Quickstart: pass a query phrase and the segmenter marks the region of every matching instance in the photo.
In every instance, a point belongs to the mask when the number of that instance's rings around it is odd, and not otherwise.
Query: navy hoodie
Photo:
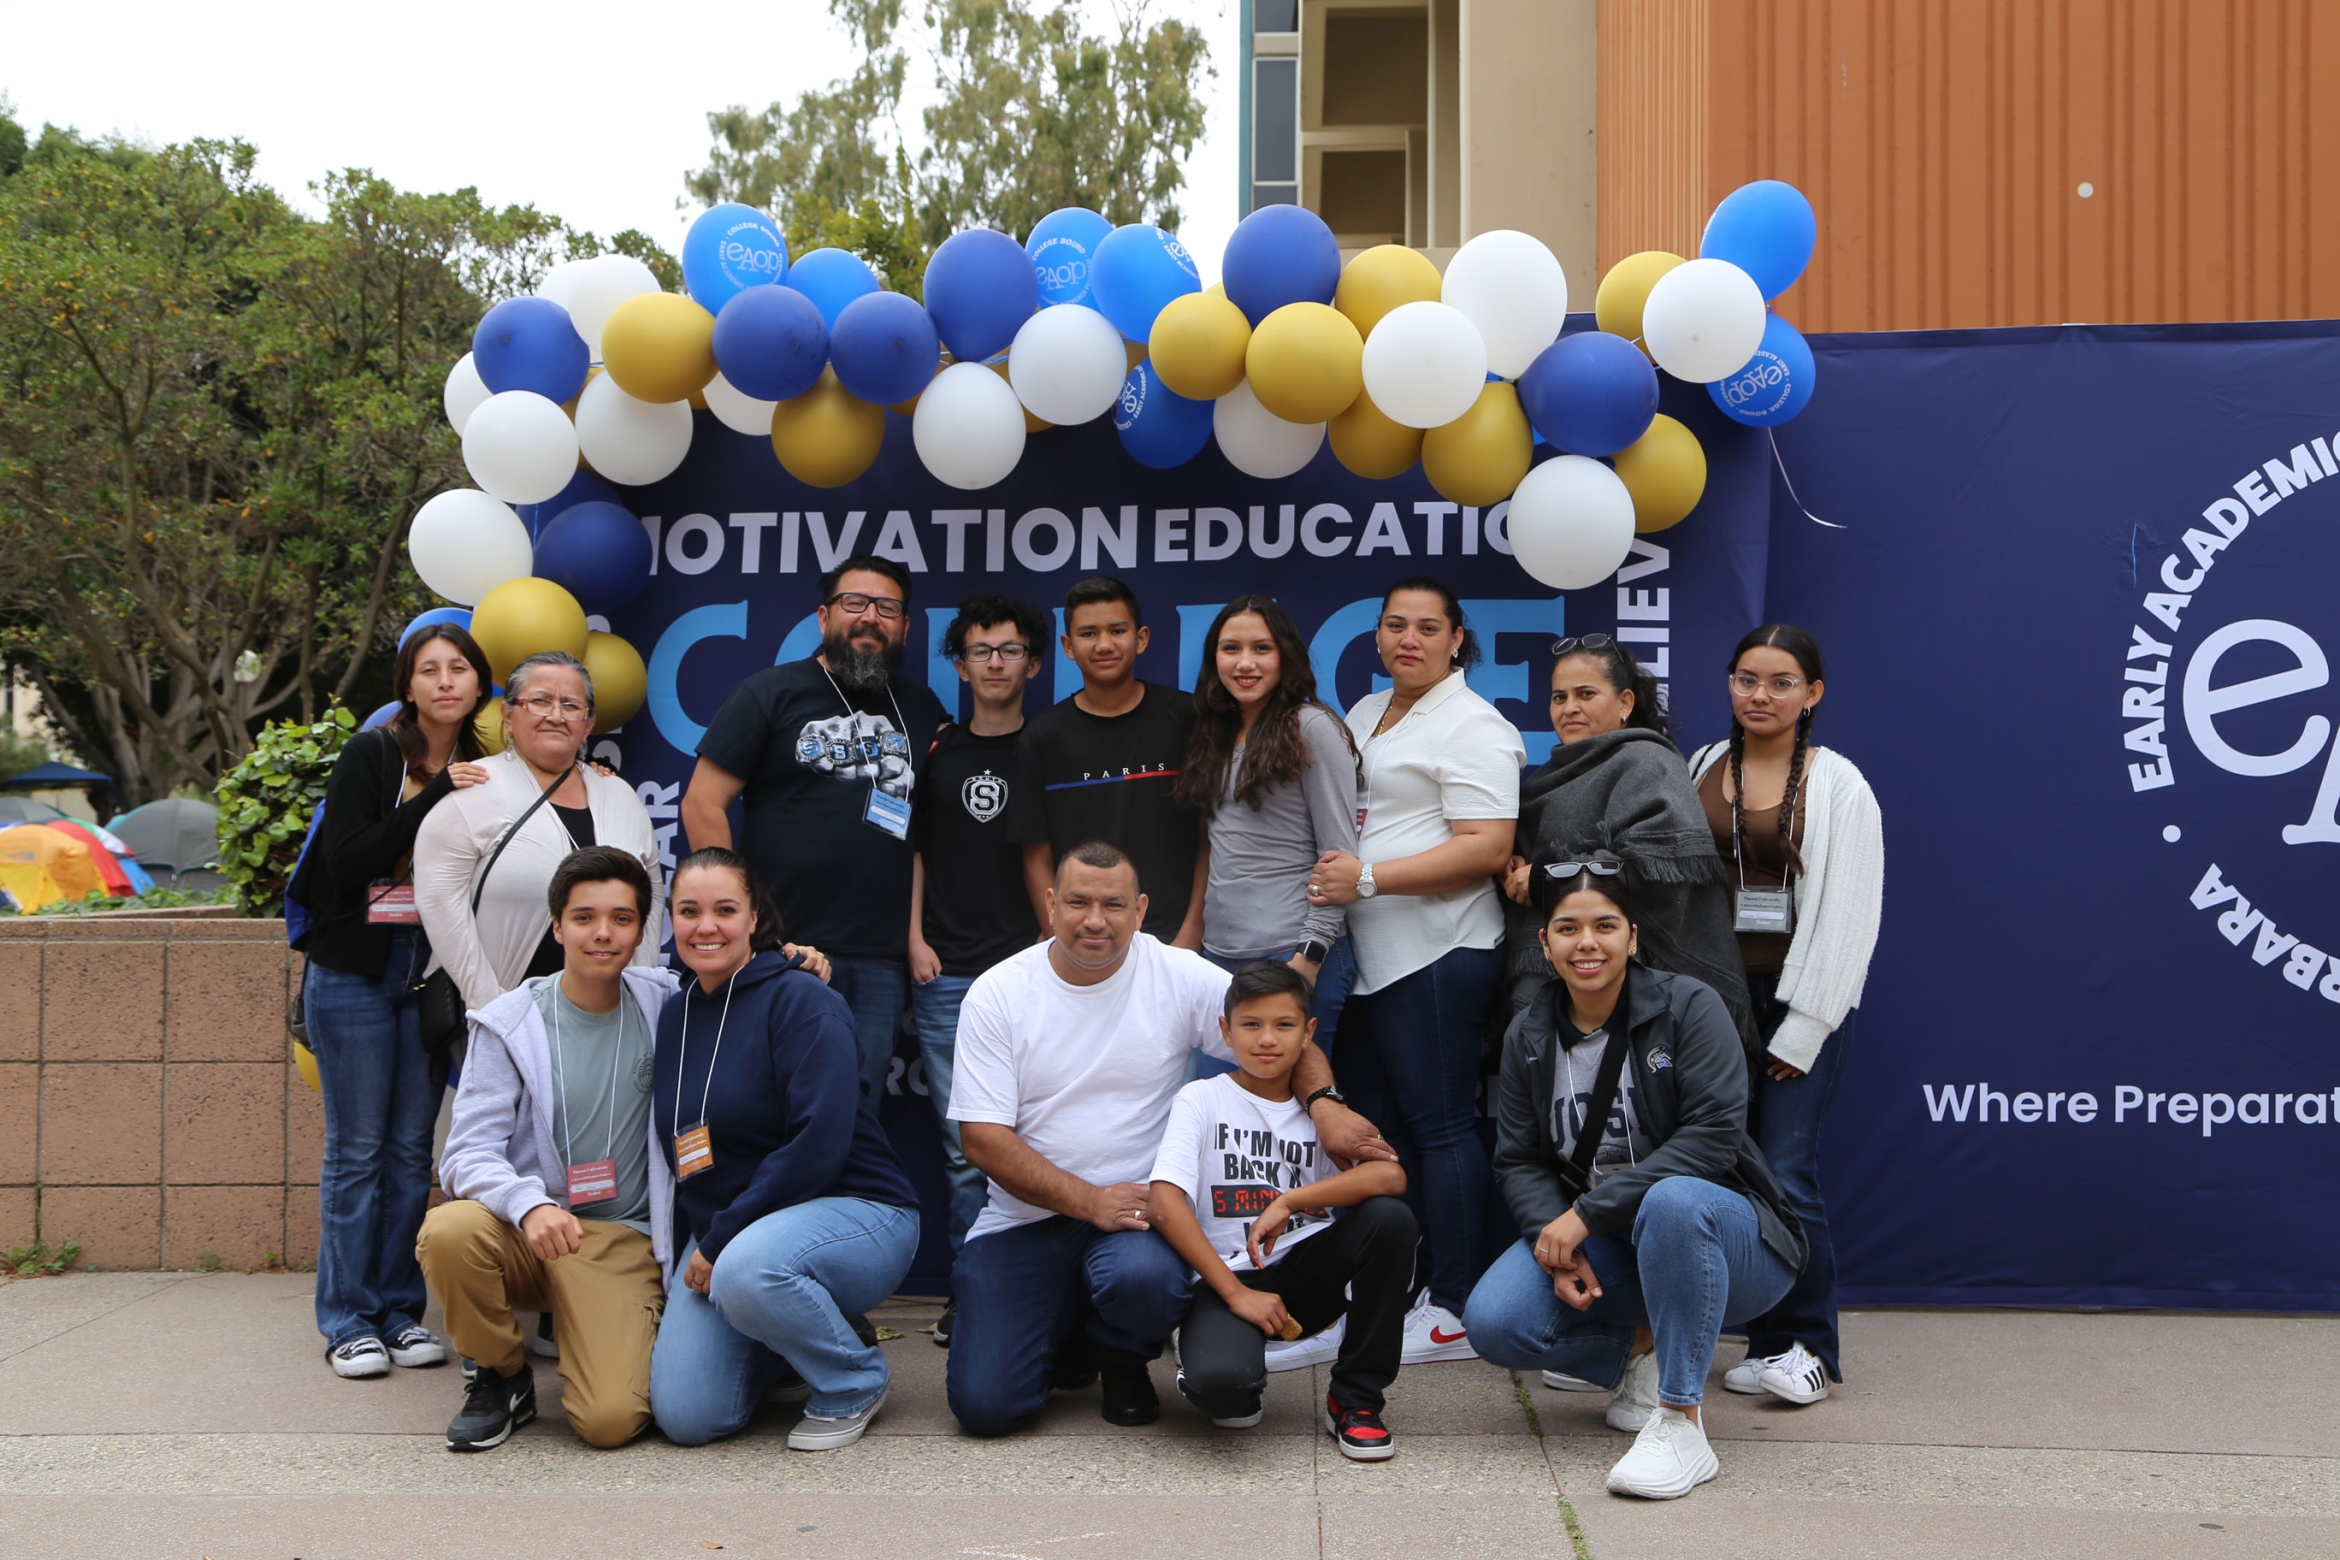
[[[660,1016],[655,1050],[654,1117],[659,1142],[672,1166],[678,1084],[685,1125],[697,1124],[703,1098],[714,1164],[676,1185],[677,1251],[691,1237],[712,1263],[732,1238],[764,1215],[820,1197],[851,1197],[916,1210],[918,1202],[908,1174],[881,1130],[873,1105],[862,1092],[855,1025],[845,1000],[788,956],[769,950],[755,955],[730,982],[728,1016],[725,986],[708,993],[687,970],[680,999],[669,1001]]]

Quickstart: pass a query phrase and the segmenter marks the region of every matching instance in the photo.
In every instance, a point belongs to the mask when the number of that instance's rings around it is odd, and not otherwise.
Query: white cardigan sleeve
[[[1807,1071],[1816,1060],[1826,1039],[1859,1003],[1880,925],[1883,872],[1881,815],[1875,797],[1854,764],[1830,749],[1816,753],[1811,782],[1811,808],[1804,851],[1807,873],[1796,885],[1797,924],[1777,989],[1790,1010],[1767,1046],[1772,1057]]]
[[[471,887],[484,850],[459,791],[430,810],[418,832],[413,855],[415,895],[422,925],[430,943],[436,965],[449,971],[468,1009],[483,1009],[503,991],[480,939],[470,903]]]

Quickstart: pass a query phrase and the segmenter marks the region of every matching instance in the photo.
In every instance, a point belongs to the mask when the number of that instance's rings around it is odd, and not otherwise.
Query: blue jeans
[[[1612,1389],[1622,1380],[1636,1327],[1647,1325],[1654,1332],[1662,1401],[1680,1408],[1700,1404],[1722,1326],[1746,1321],[1776,1304],[1796,1276],[1788,1264],[1762,1244],[1755,1207],[1745,1195],[1696,1177],[1668,1177],[1645,1193],[1629,1243],[1603,1234],[1589,1238],[1582,1248],[1603,1291],[1582,1313],[1562,1303],[1527,1239],[1514,1243],[1483,1276],[1469,1301],[1465,1322],[1480,1357],[1509,1370],[1550,1369]]]
[[[1434,1301],[1459,1315],[1481,1270],[1491,1167],[1476,1124],[1480,1061],[1486,1024],[1502,980],[1502,950],[1461,948],[1371,994],[1349,996],[1338,1080],[1352,1107],[1373,1122],[1398,1151],[1408,1179],[1407,1200],[1414,1207],[1427,1247],[1423,1273]]]
[[[882,1104],[885,1085],[907,1001],[909,985],[907,960],[832,956],[831,988],[845,999],[853,1013],[860,1053],[862,1074],[873,1109]]]
[[[1104,1232],[1089,1223],[1057,1215],[968,1240],[960,1251],[952,1278],[959,1309],[946,1375],[948,1404],[963,1428],[977,1436],[1005,1435],[1038,1413],[1051,1391],[1059,1354],[1080,1340],[1107,1366],[1137,1366],[1154,1358],[1191,1305],[1189,1269],[1157,1232]]]
[[[678,1444],[701,1445],[741,1429],[789,1366],[811,1386],[808,1414],[840,1419],[870,1408],[889,1384],[889,1369],[881,1348],[863,1344],[846,1318],[864,1313],[889,1297],[908,1270],[917,1244],[918,1215],[910,1209],[853,1198],[821,1197],[767,1214],[736,1235],[714,1263],[707,1296],[676,1281],[671,1288],[650,1361],[650,1408],[661,1431]],[[697,1249],[694,1241],[677,1261],[677,1275]]]
[[[1750,1354],[1767,1358],[1799,1342],[1823,1362],[1831,1379],[1841,1382],[1836,1279],[1833,1245],[1818,1176],[1820,1138],[1835,1095],[1857,1014],[1849,1012],[1821,1049],[1812,1069],[1802,1077],[1778,1081],[1762,1070],[1769,1058],[1760,1058],[1751,1105],[1751,1131],[1802,1226],[1811,1251],[1805,1268],[1779,1304],[1748,1324]],[[1763,1037],[1768,1041],[1788,1012],[1776,999],[1777,975],[1751,976],[1750,984]]]
[[[1332,944],[1314,982],[1310,1016],[1318,1023],[1313,1043],[1330,1059],[1349,992],[1357,971],[1350,942],[1345,936]],[[1234,1066],[1197,1049],[1189,1063],[1189,1081],[1234,1071]],[[1239,960],[1204,948],[1203,957],[1231,974],[1252,960]],[[1298,950],[1294,946],[1263,957],[1288,964]]]
[[[974,978],[939,975],[933,980],[910,987],[909,1000],[932,1106],[940,1126],[949,1192],[949,1239],[954,1256],[962,1246],[967,1231],[987,1201],[987,1177],[966,1160],[962,1151],[960,1125],[947,1117],[955,1060],[955,1042],[959,1011]]]
[[[418,927],[398,927],[380,980],[307,965],[303,998],[309,1041],[319,1072],[326,1129],[320,1179],[320,1238],[314,1294],[317,1325],[331,1347],[366,1335],[386,1337],[423,1316],[428,1294],[415,1250],[431,1187],[431,1148],[441,1095],[420,1042],[419,1005],[411,989],[429,963],[429,944]]]

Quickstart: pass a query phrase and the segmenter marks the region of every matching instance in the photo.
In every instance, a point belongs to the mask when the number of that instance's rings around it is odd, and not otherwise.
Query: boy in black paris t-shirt
[[[986,1179],[961,1154],[958,1124],[947,1119],[959,1008],[975,977],[1034,942],[1022,874],[1022,850],[1007,834],[1013,757],[1024,724],[1023,699],[1046,641],[1045,621],[1036,609],[1000,594],[968,596],[944,634],[944,649],[973,695],[970,720],[947,727],[921,773],[913,811],[914,887],[909,936],[910,1002],[931,1101],[942,1127],[950,1192],[949,1238],[954,1256],[986,1199]],[[948,1312],[935,1337],[947,1346],[954,1315]]]
[[[788,939],[820,948],[832,960],[832,984],[854,1009],[865,1077],[874,1096],[882,1087],[907,999],[915,782],[946,716],[931,689],[899,674],[909,597],[907,572],[889,559],[856,556],[821,578],[822,650],[813,657],[757,671],[732,689],[706,730],[680,812],[692,848],[732,845],[727,808],[745,794],[742,850],[778,906]]]
[[[1200,948],[1207,861],[1199,821],[1172,800],[1194,720],[1190,694],[1136,679],[1136,665],[1149,640],[1134,592],[1120,580],[1094,575],[1076,584],[1067,597],[1064,649],[1083,674],[1082,689],[1030,720],[1019,743],[1009,805],[1009,836],[1021,846],[1030,910],[1042,931],[1048,927],[1047,896],[1059,857],[1086,840],[1106,840],[1130,856],[1150,897],[1144,930],[1165,943]]]

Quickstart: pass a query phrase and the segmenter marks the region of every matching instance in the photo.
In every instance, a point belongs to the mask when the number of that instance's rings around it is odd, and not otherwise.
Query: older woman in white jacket
[[[555,869],[573,850],[595,844],[620,849],[644,862],[655,897],[633,965],[657,965],[664,936],[664,910],[657,841],[645,808],[631,786],[580,761],[593,724],[594,695],[590,674],[580,660],[551,651],[525,659],[510,674],[504,706],[508,745],[484,762],[489,781],[453,793],[432,810],[417,834],[413,862],[416,903],[438,967],[448,969],[470,1010],[481,1011],[531,975],[558,972],[561,952],[551,938],[546,896]]]

